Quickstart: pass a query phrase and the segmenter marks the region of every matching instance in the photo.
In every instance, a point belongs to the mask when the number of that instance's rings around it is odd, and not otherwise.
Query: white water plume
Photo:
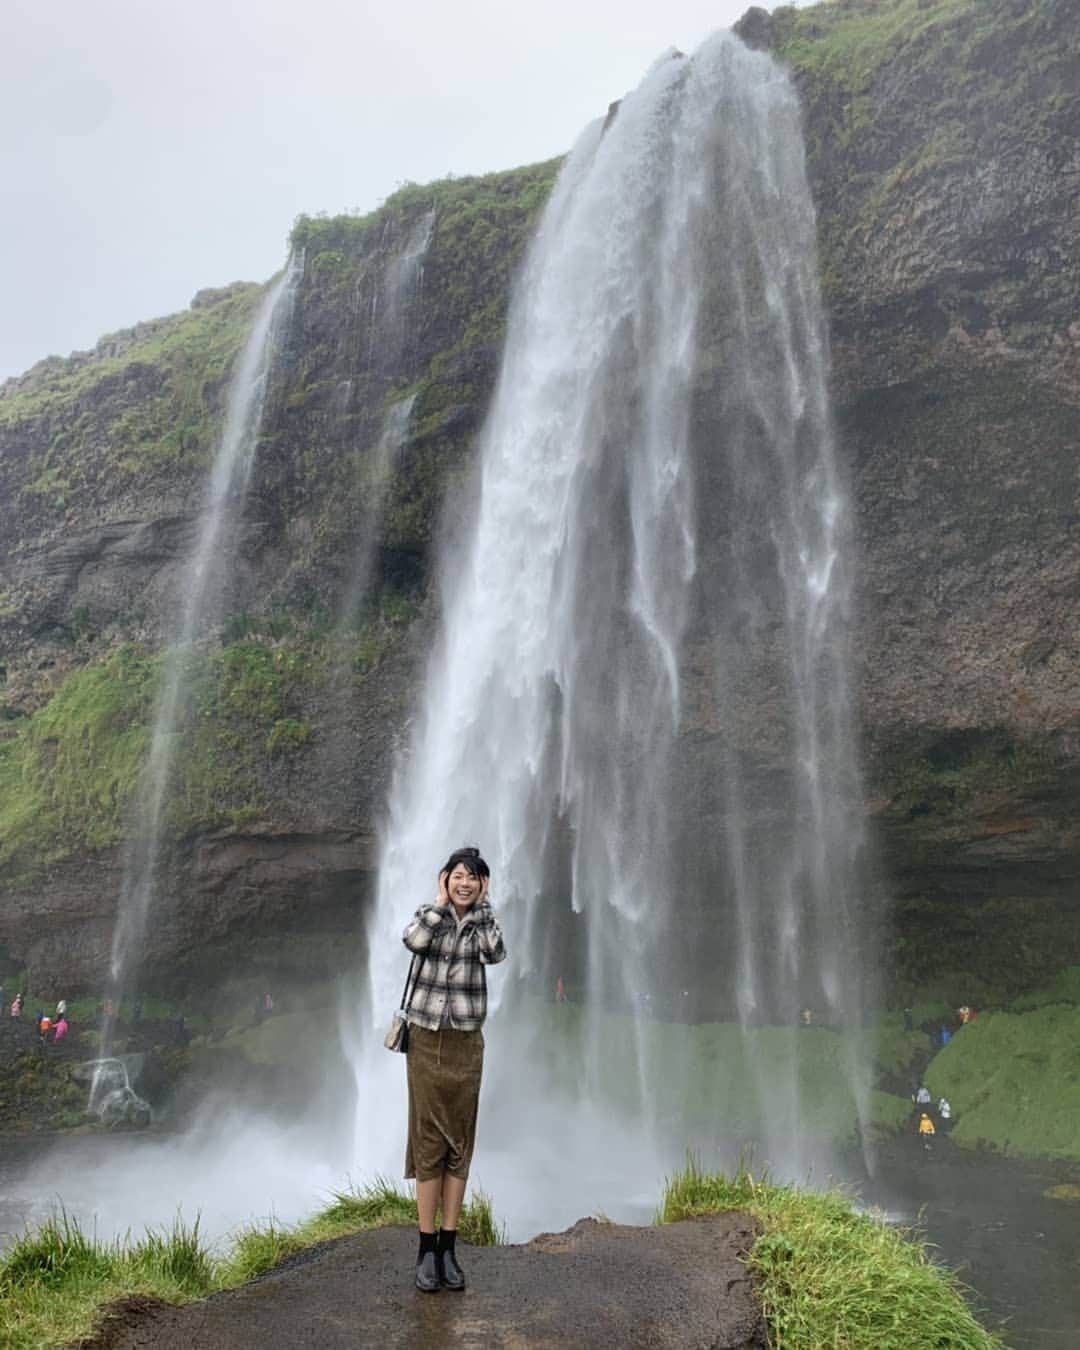
[[[496,395],[483,436],[479,503],[465,549],[443,567],[443,630],[435,643],[420,719],[395,787],[369,943],[369,1010],[377,1022],[390,1015],[406,964],[399,934],[414,906],[434,896],[436,869],[453,846],[476,841],[489,859],[512,962],[492,975],[494,1012],[479,1159],[490,1189],[493,1169],[510,1180],[530,1146],[555,1133],[566,1165],[549,1182],[549,1202],[580,1204],[581,1179],[614,1135],[651,1170],[648,1182],[700,1132],[738,1130],[797,1161],[791,1142],[814,1130],[801,1055],[820,1033],[795,1029],[800,1008],[834,1028],[852,1094],[865,1086],[851,1043],[867,974],[856,900],[860,809],[846,677],[848,595],[845,496],[836,469],[827,395],[827,355],[816,276],[815,234],[796,95],[778,66],[721,34],[690,57],[663,57],[608,124],[587,128],[562,172],[516,292]],[[404,1122],[401,1065],[379,1048],[378,1026],[354,1027],[358,1153],[375,1169],[395,1166]],[[676,1021],[717,1024],[693,1031],[717,1059],[708,1084]],[[546,1008],[556,976],[567,974],[573,1009]],[[627,1191],[586,1196],[614,1213]]]
[[[124,876],[111,952],[108,1003],[116,1006],[135,967],[156,885],[168,792],[178,741],[185,683],[194,643],[217,622],[248,482],[277,340],[286,326],[303,261],[295,255],[261,304],[230,384],[224,426],[200,515],[195,543],[182,575],[178,621],[166,654],[164,675],[156,706],[149,753],[143,770],[125,855]],[[111,1019],[106,1020],[102,1044],[107,1047],[111,1037]]]

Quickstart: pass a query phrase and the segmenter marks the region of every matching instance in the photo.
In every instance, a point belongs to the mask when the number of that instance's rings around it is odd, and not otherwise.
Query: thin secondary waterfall
[[[223,431],[202,507],[195,544],[183,571],[175,635],[167,650],[164,673],[156,707],[149,753],[143,772],[125,855],[124,877],[111,953],[109,988],[110,1004],[117,1005],[137,960],[149,908],[154,897],[170,779],[176,751],[185,680],[193,644],[218,622],[235,536],[246,492],[277,341],[286,324],[303,262],[293,256],[283,274],[263,300],[231,381]],[[108,1046],[112,1027],[107,1023],[102,1044]]]
[[[420,718],[394,790],[369,949],[369,989],[375,1016],[389,1015],[404,968],[399,933],[412,907],[434,895],[436,865],[452,846],[477,841],[488,857],[512,955],[509,970],[492,976],[498,1003],[485,1092],[488,1167],[532,1139],[532,1171],[547,1139],[551,1187],[579,1195],[583,1167],[593,1183],[587,1203],[606,1205],[597,1174],[610,1164],[615,1194],[644,1155],[658,1168],[657,1141],[677,1152],[719,1118],[726,1084],[741,1097],[735,1117],[747,1138],[794,1138],[807,1129],[796,1025],[801,1009],[836,1028],[856,1023],[865,966],[858,914],[859,793],[846,679],[848,576],[845,502],[835,463],[826,385],[827,353],[816,276],[815,233],[796,95],[778,66],[722,33],[689,57],[666,55],[609,120],[586,129],[562,173],[517,288],[497,390],[483,437],[479,500],[469,549],[443,567],[443,630],[435,645]],[[356,1051],[362,1156],[393,1166],[401,1088],[389,1055]],[[688,1057],[673,1022],[716,1023],[711,1071]],[[551,989],[562,976],[581,1014],[552,1021]],[[494,1188],[503,1207],[515,1164]]]
[[[431,208],[415,222],[400,252],[394,255],[372,285],[370,308],[368,348],[368,365],[372,370],[400,377],[411,372],[414,359],[414,339],[413,326],[422,300],[425,257],[433,236],[437,213]]]

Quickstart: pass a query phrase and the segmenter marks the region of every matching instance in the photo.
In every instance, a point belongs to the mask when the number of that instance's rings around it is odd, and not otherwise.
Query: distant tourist
[[[23,1006],[23,995],[20,991],[16,996],[11,1005],[10,1014],[11,1018],[17,1020],[21,1019],[21,1015]]]
[[[274,1002],[271,995],[268,991],[264,996],[263,1003],[263,1011],[265,1016],[269,1017],[273,1013],[274,1007]]]
[[[506,955],[502,934],[488,898],[491,871],[477,848],[456,849],[439,873],[436,900],[421,905],[404,930],[403,942],[413,955],[411,994],[407,980],[404,1003],[408,1024],[407,1073],[409,1107],[405,1178],[415,1179],[419,1222],[419,1248],[415,1271],[415,1286],[423,1292],[465,1289],[465,1276],[456,1258],[455,1241],[473,1153],[484,1052],[483,1026],[487,1010],[485,967],[502,961]],[[442,1229],[436,1234],[435,1221],[441,1203]]]
[[[61,1015],[55,1026],[54,1039],[54,1043],[59,1043],[68,1033],[70,1027],[65,1014]]]
[[[561,973],[557,978],[555,986],[555,999],[556,1003],[560,1003],[565,1002],[567,998],[564,980]]]
[[[143,1007],[141,998],[137,997],[134,1001],[132,1012],[132,1027],[140,1027],[143,1014]]]
[[[53,1020],[47,1015],[43,1013],[38,1022],[38,1031],[42,1042],[46,1042],[48,1038],[48,1034],[53,1026]]]
[[[966,1025],[976,1019],[977,1013],[975,1009],[968,1005],[963,1005],[958,1010],[958,1014],[961,1025]]]
[[[190,1033],[186,1027],[186,1022],[185,1018],[182,1014],[175,1019],[174,1028],[174,1039],[177,1045],[186,1047],[189,1043],[191,1038]]]
[[[1,1015],[5,1006],[5,991],[3,987],[4,986],[0,986],[0,1013]]]
[[[928,1148],[932,1139],[936,1133],[936,1129],[932,1120],[928,1114],[924,1112],[921,1116],[917,1128],[919,1136],[924,1146]]]
[[[809,1008],[804,1008],[800,1015],[800,1021],[803,1026],[808,1027],[812,1025],[813,1021],[813,1011]]]
[[[947,1122],[951,1120],[952,1110],[950,1103],[943,1095],[939,1100],[937,1109],[939,1115],[943,1122]]]
[[[57,1002],[56,1009],[56,1016],[58,1020],[66,1014],[67,1008],[67,1004],[65,999],[61,999]]]
[[[918,1106],[930,1105],[932,1101],[932,1097],[928,1089],[925,1085],[921,1085],[915,1095],[915,1101]]]
[[[939,1030],[939,1037],[940,1045],[943,1047],[951,1041],[952,1036],[952,1032],[946,1023],[941,1023]]]
[[[908,1032],[913,1031],[914,1027],[913,1016],[913,1011],[910,1007],[906,1007],[903,1011],[903,1020],[904,1030]]]

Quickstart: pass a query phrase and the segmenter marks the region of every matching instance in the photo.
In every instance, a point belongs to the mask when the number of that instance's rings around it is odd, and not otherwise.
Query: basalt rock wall
[[[1080,956],[1072,907],[1080,856],[1074,807],[1080,764],[1076,448],[1080,441],[1080,66],[1065,3],[1009,0],[836,0],[811,9],[750,10],[739,31],[789,65],[801,91],[832,341],[837,435],[850,480],[857,558],[856,688],[866,751],[866,798],[882,891],[896,900],[892,966],[899,982],[1009,992]],[[468,528],[475,443],[494,385],[512,280],[558,167],[552,165],[402,190],[370,217],[301,220],[291,241],[304,260],[292,321],[272,379],[222,630],[206,636],[194,671],[160,901],[148,929],[145,976],[182,986],[235,959],[312,978],[354,964],[395,752],[404,743],[438,605],[434,563],[449,533]],[[128,821],[160,662],[234,363],[261,289],[242,285],[200,295],[189,312],[106,339],[93,354],[46,362],[0,390],[0,958],[45,983],[97,986],[110,939]],[[703,715],[692,728],[686,755],[703,756],[721,729]]]

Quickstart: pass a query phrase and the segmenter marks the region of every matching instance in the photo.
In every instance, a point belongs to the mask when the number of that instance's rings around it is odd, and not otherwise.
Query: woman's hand
[[[482,878],[480,892],[477,901],[478,905],[484,903],[487,899],[490,886],[490,876]]]
[[[448,887],[448,879],[449,873],[445,870],[439,872],[438,881],[438,891],[436,904],[441,907],[447,907],[450,903],[450,897]]]

